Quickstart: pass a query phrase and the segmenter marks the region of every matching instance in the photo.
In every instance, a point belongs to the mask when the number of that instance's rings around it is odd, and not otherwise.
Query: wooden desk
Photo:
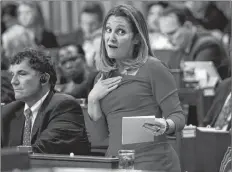
[[[197,158],[196,156],[197,168],[197,172],[202,172],[200,171],[207,172],[218,172],[220,168],[221,162],[227,149],[231,144],[231,136],[229,132],[227,131],[211,131],[203,130],[201,126],[197,128],[196,137],[196,152]]]
[[[91,152],[92,154],[104,156],[107,150],[108,146],[108,142],[109,142],[108,138],[102,141],[98,141],[98,136],[95,134],[94,130],[89,126],[91,126],[90,122],[91,122],[88,116],[87,109],[86,105],[85,107],[82,106],[83,115],[84,115],[85,124],[89,140],[91,143]]]
[[[101,169],[85,168],[33,168],[31,169],[23,172],[125,172],[125,170],[117,169]],[[151,171],[139,170],[126,170],[126,172],[151,172]],[[163,171],[152,171],[153,172],[165,172]]]
[[[181,140],[180,153],[181,151],[180,159],[182,172],[197,172],[196,169],[197,169],[196,162],[196,156],[197,158],[196,151],[196,137],[192,137],[190,138],[182,138]]]
[[[14,168],[23,169],[29,169],[31,167],[30,164],[30,159],[27,151],[23,151],[19,150],[18,149],[14,147],[15,148],[2,148],[1,151],[1,171],[8,171],[8,172],[14,169]]]
[[[101,168],[114,169],[118,168],[118,158],[97,157],[95,156],[77,156],[71,157],[68,155],[64,155],[46,154],[31,154],[30,157],[31,168],[42,168],[61,167],[66,167],[91,168]]]
[[[187,137],[181,139],[181,158],[182,172],[188,171],[189,172],[218,172],[225,153],[227,149],[230,144],[231,137],[228,131],[222,132],[224,131],[214,132],[213,130],[209,131],[210,130],[206,131],[202,130],[202,127],[198,127],[196,130],[196,136],[187,138]]]

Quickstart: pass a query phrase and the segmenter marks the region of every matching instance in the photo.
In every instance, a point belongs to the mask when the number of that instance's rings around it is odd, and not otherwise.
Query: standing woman
[[[180,172],[180,164],[177,154],[167,140],[166,134],[173,134],[183,129],[185,124],[185,118],[182,111],[174,78],[167,68],[157,59],[153,56],[149,42],[147,26],[144,18],[140,11],[129,5],[119,5],[110,10],[105,18],[103,25],[100,60],[96,62],[100,71],[96,78],[96,82],[88,97],[88,112],[96,131],[98,131],[99,138],[104,139],[109,137],[109,146],[107,152],[107,156],[117,156],[119,149],[134,149],[136,153],[135,158],[135,169],[150,170],[162,170],[172,172]],[[160,130],[154,133],[154,142],[129,145],[122,145],[122,117],[128,117],[131,116],[156,116],[154,123],[160,126]]]
[[[32,36],[37,44],[37,45],[42,46],[46,48],[51,48],[58,47],[58,43],[57,42],[56,37],[52,32],[45,29],[45,23],[41,8],[38,3],[37,1],[22,1],[19,3],[18,10],[18,20],[21,25],[25,27]]]

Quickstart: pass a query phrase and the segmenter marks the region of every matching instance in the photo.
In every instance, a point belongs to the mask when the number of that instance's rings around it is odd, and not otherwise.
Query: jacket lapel
[[[10,127],[14,129],[12,130],[10,130],[9,145],[12,146],[21,145],[22,143],[23,132],[25,119],[23,112],[23,106],[19,111],[15,112],[16,118],[13,119],[10,125],[11,125]]]
[[[31,141],[33,144],[36,134],[41,126],[41,124],[43,120],[46,113],[45,114],[46,110],[46,109],[50,101],[54,94],[53,90],[52,92],[51,90],[48,95],[42,104],[39,110],[33,126],[32,131],[31,137]]]
[[[227,84],[229,85],[225,88],[225,91],[223,95],[223,91],[220,95],[220,97],[217,102],[218,102],[217,104],[217,108],[215,108],[215,114],[212,122],[211,125],[214,125],[222,109],[229,94],[231,90],[231,84]]]

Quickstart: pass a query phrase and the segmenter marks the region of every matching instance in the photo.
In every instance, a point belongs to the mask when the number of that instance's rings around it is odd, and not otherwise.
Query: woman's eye
[[[21,73],[18,74],[22,76],[26,75],[26,73],[25,72],[21,72]]]
[[[125,31],[121,29],[119,29],[118,32],[119,35],[121,35],[125,34]]]
[[[111,29],[110,28],[106,28],[106,32],[110,33],[111,31]]]

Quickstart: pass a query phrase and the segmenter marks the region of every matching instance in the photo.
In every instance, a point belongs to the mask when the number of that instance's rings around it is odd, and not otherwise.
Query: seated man
[[[210,125],[212,127],[223,130],[227,131],[230,130],[231,126],[231,110],[232,106],[231,87],[231,77],[222,81],[218,87],[217,86],[215,97],[213,102],[212,105],[207,113],[206,117],[205,117],[203,122],[204,126]]]
[[[84,120],[81,108],[75,99],[71,96],[58,93],[55,93],[54,88],[57,79],[55,71],[50,62],[50,57],[39,51],[30,49],[18,53],[11,59],[9,71],[12,75],[11,83],[14,89],[16,101],[6,105],[2,108],[2,112],[1,116],[2,120],[2,147],[12,147],[21,145],[24,146],[31,146],[33,152],[38,153],[65,154],[72,152],[75,154],[88,154],[90,150],[90,145],[87,137]]]
[[[92,88],[94,80],[95,77],[97,73],[88,67],[85,60],[85,54],[81,46],[79,45],[68,45],[61,48],[58,53],[58,72],[59,70],[61,76],[59,78],[55,88],[57,91],[72,95],[76,98],[87,98],[89,93]]]
[[[215,37],[211,35],[211,33],[201,28],[198,28],[192,25],[190,22],[186,21],[186,17],[184,12],[179,9],[173,8],[167,8],[162,14],[159,21],[159,24],[161,32],[168,36],[172,44],[178,49],[183,52],[183,57],[178,59],[173,57],[174,60],[178,60],[180,65],[181,60],[190,61],[212,61],[216,67],[222,79],[226,78],[230,75],[228,70],[230,65],[228,57],[226,51],[219,41]],[[178,68],[178,66],[175,67]]]

